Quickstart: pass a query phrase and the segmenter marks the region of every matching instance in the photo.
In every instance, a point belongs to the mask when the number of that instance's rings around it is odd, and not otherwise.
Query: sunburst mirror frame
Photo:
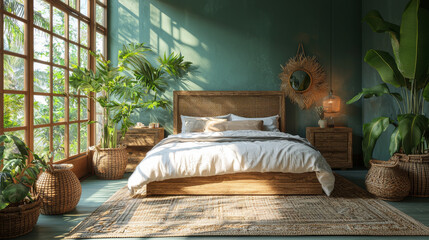
[[[299,43],[298,50],[296,56],[292,57],[282,68],[282,72],[279,74],[279,78],[282,80],[281,89],[290,98],[292,102],[297,103],[301,109],[307,109],[311,107],[314,103],[318,101],[325,96],[328,90],[328,85],[326,81],[326,74],[322,66],[320,65],[315,56],[306,56],[304,50],[302,43]],[[292,75],[296,71],[303,71],[307,73],[310,77],[311,81],[307,89],[300,91],[296,90],[291,86],[290,79]]]

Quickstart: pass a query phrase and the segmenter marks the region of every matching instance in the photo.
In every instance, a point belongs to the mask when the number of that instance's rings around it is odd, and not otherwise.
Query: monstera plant
[[[370,49],[364,57],[364,61],[376,70],[384,83],[369,88],[365,88],[348,102],[348,104],[355,102],[362,98],[379,97],[385,95],[390,95],[398,107],[397,117],[393,119],[386,116],[380,116],[363,125],[363,139],[362,146],[365,164],[367,167],[376,143],[381,134],[386,131],[389,125],[393,125],[395,129],[390,138],[389,151],[391,155],[399,151],[408,154],[422,154],[427,149],[429,140],[429,121],[424,111],[425,101],[429,101],[429,1],[411,0],[407,5],[402,15],[401,26],[391,23],[384,20],[378,11],[373,10],[364,17],[364,21],[369,25],[374,32],[381,33],[386,33],[390,34],[393,56],[385,51]]]

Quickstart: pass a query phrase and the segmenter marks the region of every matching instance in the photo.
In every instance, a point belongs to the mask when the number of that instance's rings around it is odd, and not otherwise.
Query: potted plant
[[[39,174],[48,168],[46,161],[30,150],[23,141],[16,137],[11,135],[2,135],[0,138],[0,144],[5,144],[0,147],[0,222],[0,234],[1,238],[10,238],[23,235],[31,231],[36,223],[40,214],[41,200],[34,192],[34,186]]]
[[[103,110],[103,120],[99,122],[102,126],[102,133],[100,145],[94,147],[95,151],[93,162],[96,175],[105,179],[118,179],[123,177],[127,163],[127,155],[124,147],[118,146],[117,137],[117,128],[120,124],[121,136],[124,137],[129,127],[134,125],[131,115],[138,109],[168,108],[169,102],[163,95],[167,88],[169,79],[181,79],[188,71],[192,63],[184,61],[184,57],[180,54],[171,53],[169,56],[157,57],[157,65],[153,64],[153,53],[150,48],[142,44],[126,44],[118,55],[118,66],[113,66],[110,60],[106,60],[102,55],[91,53],[96,59],[96,73],[91,70],[74,66],[74,70],[69,82],[70,86],[85,92],[93,93],[90,97],[97,102]]]
[[[322,128],[326,128],[327,124],[327,120],[325,118],[325,114],[324,114],[325,112],[323,106],[317,106],[316,108],[315,106],[315,111],[319,119],[318,122],[319,127]]]
[[[374,119],[370,122],[363,125],[363,138],[362,147],[366,167],[372,157],[374,147],[380,135],[392,124],[395,129],[390,138],[391,139],[389,149],[390,154],[399,156],[399,166],[408,172],[411,182],[411,195],[420,196],[429,196],[429,156],[427,152],[429,140],[429,120],[424,111],[425,100],[429,102],[429,6],[424,1],[416,0],[411,0],[406,7],[402,15],[402,21],[400,26],[388,22],[383,19],[378,11],[373,10],[364,17],[364,21],[376,32],[384,32],[390,34],[393,56],[385,51],[370,49],[363,60],[376,70],[379,74],[383,83],[370,88],[366,88],[346,103],[350,104],[357,101],[362,97],[366,98],[390,95],[394,100],[398,107],[399,112],[395,112],[396,119],[383,116]],[[396,91],[391,91],[392,86]]]

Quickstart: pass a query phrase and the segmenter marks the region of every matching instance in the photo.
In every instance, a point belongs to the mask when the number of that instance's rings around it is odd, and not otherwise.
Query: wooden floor
[[[99,180],[94,177],[90,177],[82,182],[82,197],[76,209],[72,212],[64,215],[54,216],[49,216],[41,215],[35,228],[32,232],[22,237],[16,239],[42,240],[55,239],[62,239],[70,230],[104,202],[119,189],[125,185],[129,174],[126,174],[122,180]],[[391,203],[392,205],[428,226],[429,226],[429,198],[407,198],[406,200],[398,203]],[[372,237],[346,236],[306,237],[258,237],[191,237],[169,238],[150,238],[159,240],[166,239],[238,239],[242,240],[247,239],[263,240],[268,239],[359,239],[429,239],[429,237]],[[346,171],[336,171],[360,186],[364,185],[365,170],[350,170]],[[136,238],[123,238],[129,240]]]

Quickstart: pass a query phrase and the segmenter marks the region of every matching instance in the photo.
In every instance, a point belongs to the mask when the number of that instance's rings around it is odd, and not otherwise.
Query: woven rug
[[[369,193],[337,174],[335,188],[331,198],[323,195],[317,196],[179,196],[157,197],[129,197],[126,188],[122,188],[70,232],[67,238],[103,238],[126,237],[156,237],[179,236],[212,236],[287,235],[429,235],[429,228],[383,201],[372,198]]]

